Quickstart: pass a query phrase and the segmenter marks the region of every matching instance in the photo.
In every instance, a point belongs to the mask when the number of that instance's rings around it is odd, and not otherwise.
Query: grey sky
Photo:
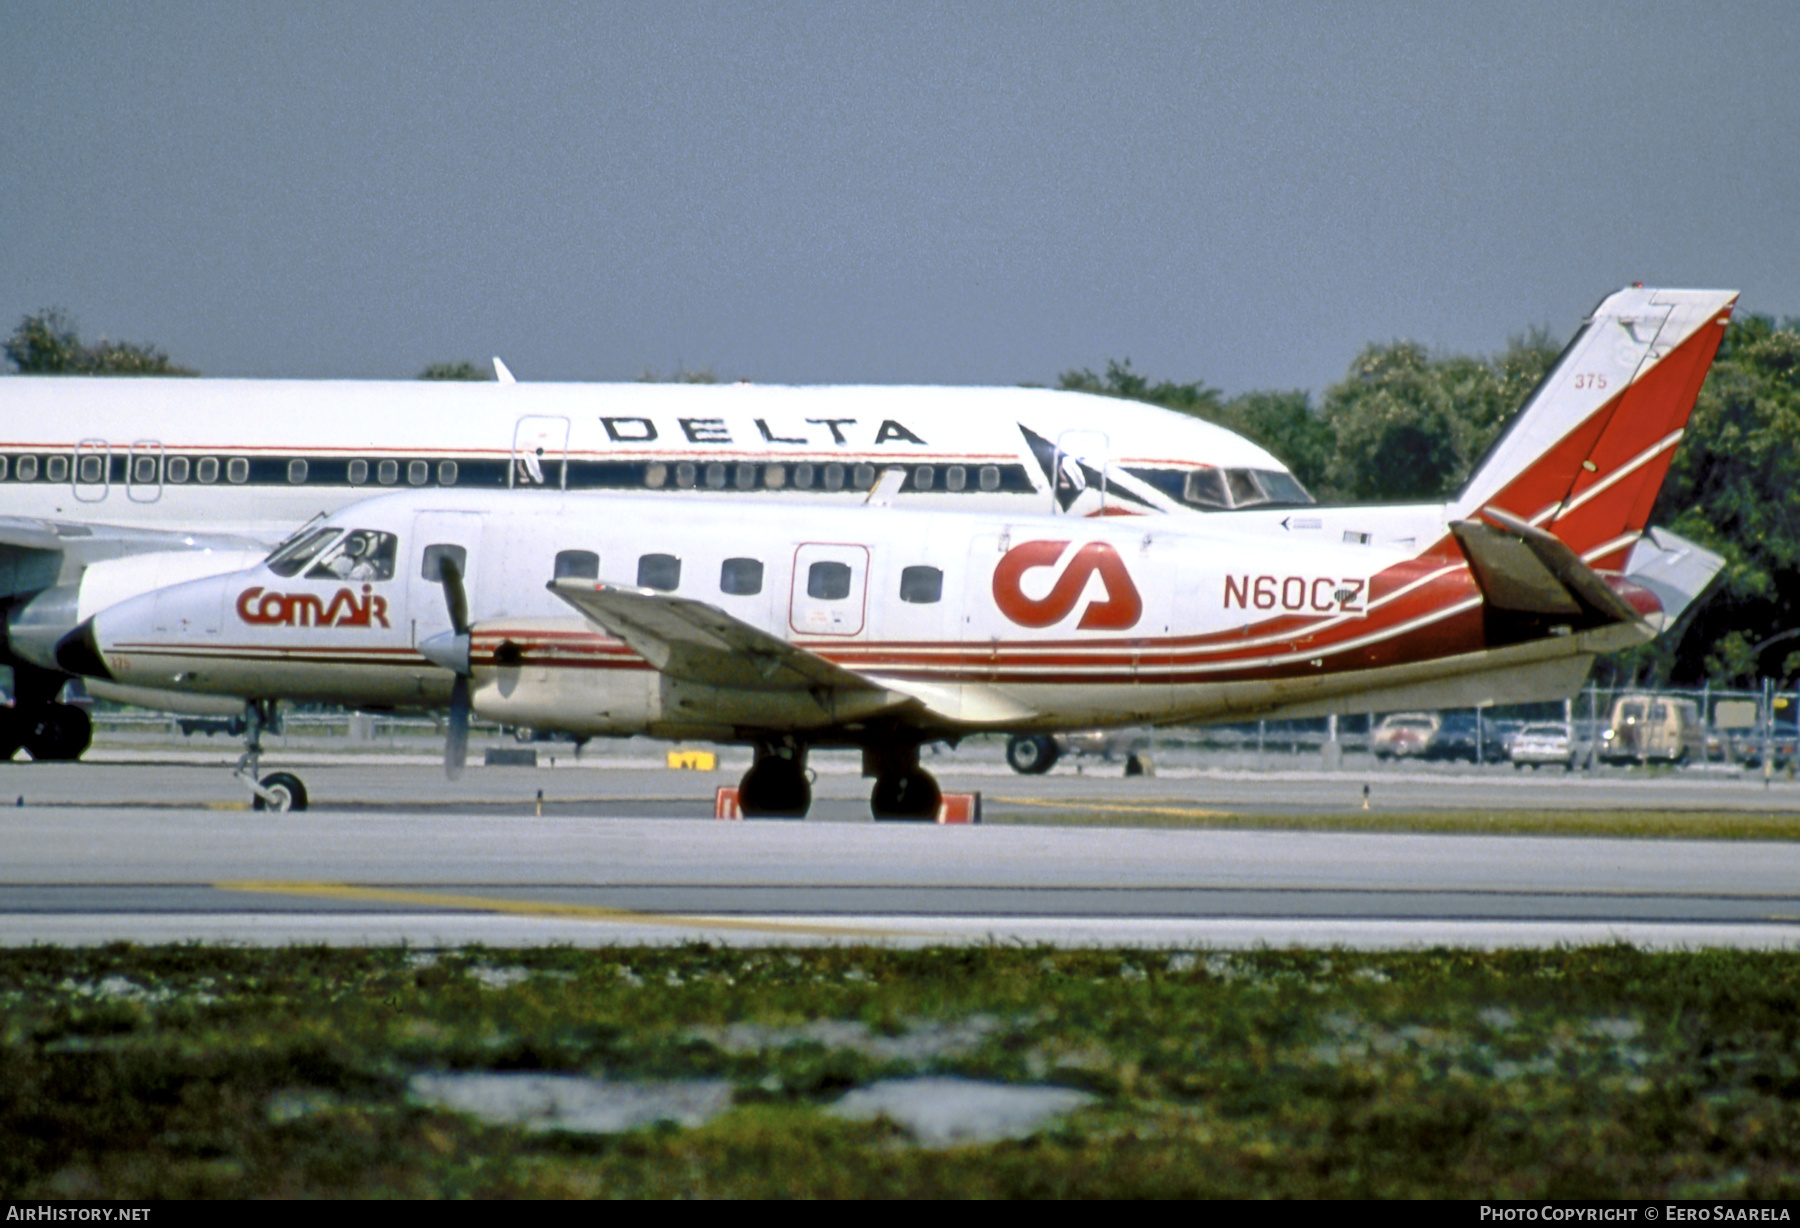
[[[1141,372],[1239,390],[1325,386],[1366,342],[1402,337],[1484,354],[1535,323],[1564,336],[1605,293],[1629,281],[1742,288],[1745,310],[1800,315],[1800,4],[953,4],[96,4],[10,0],[0,23],[0,314],[65,305],[87,334],[154,342],[209,375],[410,377],[428,362],[501,354],[523,379],[619,379],[681,363],[765,382],[1049,383],[1059,371],[1128,355]]]

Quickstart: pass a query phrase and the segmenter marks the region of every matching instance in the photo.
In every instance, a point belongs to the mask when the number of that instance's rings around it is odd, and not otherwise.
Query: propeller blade
[[[460,778],[467,758],[469,737],[470,701],[467,677],[459,674],[454,681],[450,702],[445,745],[445,769],[447,778],[454,781]]]
[[[454,558],[444,557],[439,560],[440,578],[452,627],[460,635],[469,630],[468,603],[462,573]]]

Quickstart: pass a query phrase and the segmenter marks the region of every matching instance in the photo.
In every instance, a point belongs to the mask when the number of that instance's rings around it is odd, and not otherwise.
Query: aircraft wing
[[[746,623],[709,604],[650,590],[564,578],[552,581],[547,587],[591,622],[623,642],[660,671],[672,676],[722,686],[757,690],[816,689],[879,691],[886,687]]]
[[[897,708],[914,705],[942,719],[964,725],[1008,725],[1036,717],[1036,712],[994,688],[972,684],[946,685],[857,673],[750,625],[706,603],[650,590],[562,578],[551,582],[547,588],[597,626],[626,644],[660,671],[674,677],[720,686],[757,690],[800,689],[887,696],[887,706]]]
[[[143,554],[197,550],[234,551],[267,551],[268,542],[226,534],[203,534],[14,516],[0,516],[0,596],[32,593],[53,586],[64,578],[65,562],[76,568],[105,560]]]
[[[1500,510],[1489,507],[1482,512],[1496,524],[1470,520],[1452,522],[1451,529],[1462,548],[1489,607],[1509,613],[1567,618],[1593,624],[1642,622],[1643,617],[1557,537]]]

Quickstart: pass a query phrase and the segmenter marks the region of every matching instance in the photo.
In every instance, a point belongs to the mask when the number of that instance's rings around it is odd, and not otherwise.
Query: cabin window
[[[6,480],[8,471],[8,458],[0,454],[0,481]]]
[[[927,465],[916,466],[913,476],[914,489],[920,491],[928,491],[932,489],[935,479],[935,470],[933,466]]]
[[[679,488],[689,489],[695,486],[697,474],[697,466],[691,462],[681,462],[676,467],[676,484]]]
[[[998,467],[993,465],[985,465],[980,467],[978,474],[979,487],[983,491],[993,491],[998,489],[1000,484],[1000,472]]]
[[[772,490],[779,490],[785,486],[787,477],[786,466],[781,464],[769,464],[764,467],[763,476],[763,483],[766,488]]]
[[[722,463],[709,463],[706,468],[705,480],[708,488],[713,489],[722,489],[726,483],[726,466]]]
[[[47,458],[45,464],[45,475],[47,480],[53,482],[62,482],[67,480],[69,471],[69,461],[67,457],[59,455],[54,455]]]
[[[219,460],[215,457],[204,457],[199,460],[196,467],[198,480],[204,484],[212,484],[218,480],[219,472]]]
[[[795,466],[793,477],[795,487],[803,490],[812,488],[815,477],[814,465],[803,463]]]
[[[377,479],[380,484],[386,486],[394,485],[398,479],[398,462],[391,459],[380,461],[377,468]]]
[[[140,456],[135,459],[133,467],[133,481],[139,484],[154,484],[157,480],[157,459],[152,456]]]
[[[437,473],[437,478],[439,486],[455,486],[458,480],[458,464],[454,461],[446,460],[439,463]]]
[[[565,550],[556,554],[554,562],[554,577],[597,581],[599,576],[599,556],[595,552],[583,550]]]
[[[807,592],[809,597],[819,600],[832,601],[843,600],[849,596],[851,584],[851,568],[845,563],[833,561],[820,561],[812,564],[808,573]]]
[[[423,486],[429,481],[430,467],[428,462],[421,460],[415,460],[408,463],[407,471],[408,483],[413,486]]]
[[[966,487],[967,475],[965,467],[960,465],[947,466],[945,477],[945,486],[947,490],[954,492],[962,491]]]
[[[385,581],[393,578],[397,554],[397,539],[393,534],[368,530],[352,530],[322,555],[318,563],[307,574],[308,579],[368,581]],[[445,547],[460,551],[462,547]]]
[[[38,458],[34,456],[21,456],[17,462],[16,469],[17,481],[35,481],[38,474],[39,465]]]
[[[174,457],[167,460],[165,468],[165,480],[171,483],[178,484],[186,483],[190,475],[190,460],[185,457]]]
[[[287,468],[287,481],[291,484],[302,484],[306,481],[308,470],[308,462],[303,459],[294,459],[289,462]]]
[[[426,547],[422,555],[421,577],[427,581],[442,582],[444,575],[444,565],[446,561],[453,565],[458,576],[467,578],[466,547],[454,544],[433,544]]]
[[[637,583],[639,587],[666,592],[675,590],[680,586],[681,560],[676,556],[658,553],[640,556],[637,572]]]
[[[763,564],[758,560],[746,558],[729,558],[724,561],[721,568],[720,587],[722,592],[729,595],[748,596],[760,593],[763,585]]]
[[[88,484],[98,484],[106,481],[106,457],[92,453],[87,453],[80,456],[77,472],[79,481]]]
[[[901,574],[900,597],[903,602],[921,604],[938,603],[942,596],[943,574],[939,568],[925,565],[917,565],[904,568]]]
[[[741,491],[747,491],[754,488],[756,480],[756,465],[744,463],[736,466],[734,474],[734,486]]]
[[[845,479],[845,466],[834,463],[824,466],[824,489],[831,491],[836,491],[842,489]]]
[[[646,467],[645,474],[645,484],[648,489],[660,489],[665,485],[668,475],[667,466],[660,462],[653,462]]]
[[[347,479],[352,486],[367,484],[369,467],[367,461],[358,459],[350,461],[347,468]]]
[[[229,459],[226,468],[227,481],[234,484],[244,484],[249,478],[249,462],[247,458],[236,457]]]
[[[859,490],[868,490],[875,484],[876,472],[875,466],[868,464],[858,464],[853,471],[853,486]]]

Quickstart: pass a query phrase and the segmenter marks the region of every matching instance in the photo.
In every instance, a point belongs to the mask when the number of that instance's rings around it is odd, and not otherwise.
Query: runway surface
[[[473,768],[451,785],[426,755],[287,757],[276,765],[302,774],[319,807],[304,814],[252,814],[225,770],[135,751],[89,765],[0,765],[0,896],[0,944],[216,941],[243,943],[571,944],[868,942],[910,945],[989,942],[1232,947],[1261,945],[1494,946],[1626,941],[1655,946],[1792,946],[1800,943],[1800,843],[1160,830],[1122,825],[1148,810],[1347,810],[1370,784],[1373,809],[1466,806],[1800,810],[1800,786],[1699,773],[1566,779],[1499,772],[1249,772],[1200,768],[1129,780],[1101,770],[1025,779],[985,761],[940,763],[945,788],[981,790],[991,819],[1086,813],[1092,825],[949,827],[871,824],[853,760],[819,757],[816,814],[804,822],[727,823],[708,819],[712,791],[737,773],[668,772],[615,755],[589,767]]]

